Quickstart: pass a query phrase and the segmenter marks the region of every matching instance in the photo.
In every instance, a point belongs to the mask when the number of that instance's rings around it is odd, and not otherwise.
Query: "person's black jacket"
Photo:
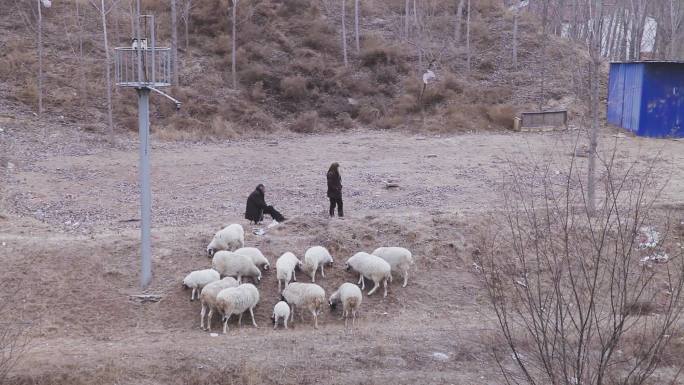
[[[246,207],[245,218],[251,221],[260,222],[263,218],[263,210],[267,207],[264,196],[263,192],[258,188],[250,194],[247,200]]]
[[[327,194],[328,197],[334,199],[341,199],[342,195],[342,190],[341,177],[339,173],[331,171],[327,173],[327,183],[328,187]]]

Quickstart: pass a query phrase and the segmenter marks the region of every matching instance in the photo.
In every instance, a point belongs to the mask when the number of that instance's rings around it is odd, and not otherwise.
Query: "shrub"
[[[280,85],[281,90],[283,95],[289,99],[298,100],[304,99],[308,95],[307,85],[307,81],[304,77],[298,76],[291,77],[287,77],[281,80]]]
[[[317,129],[319,117],[317,111],[309,111],[301,114],[299,116],[292,124],[290,128],[292,131],[300,133],[311,133],[316,131]]]
[[[376,121],[380,116],[380,111],[376,108],[370,105],[363,105],[360,109],[358,114],[358,118],[361,122],[366,124],[370,124]]]
[[[509,129],[513,129],[513,119],[515,115],[515,110],[512,106],[503,104],[505,105],[495,105],[487,107],[485,111],[487,117],[489,121],[501,127],[504,127]]]

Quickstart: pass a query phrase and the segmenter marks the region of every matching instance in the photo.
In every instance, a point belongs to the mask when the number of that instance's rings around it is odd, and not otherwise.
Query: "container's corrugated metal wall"
[[[640,136],[659,137],[684,137],[684,63],[670,62],[636,62],[634,63],[611,63],[608,94],[607,117],[608,123],[625,128]]]
[[[637,134],[641,136],[658,137],[684,137],[684,130],[682,126],[684,122],[684,85],[684,64],[676,63],[653,63],[646,66],[646,71],[644,76],[642,110]]]

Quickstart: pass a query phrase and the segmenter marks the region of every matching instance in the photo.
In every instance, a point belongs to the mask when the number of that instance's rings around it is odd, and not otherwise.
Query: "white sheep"
[[[223,333],[226,334],[228,329],[227,324],[232,314],[239,314],[238,325],[241,327],[242,314],[249,309],[252,318],[253,326],[258,327],[255,321],[253,309],[258,303],[260,298],[258,290],[254,285],[247,283],[235,287],[224,289],[217,295],[217,308],[223,315]]]
[[[314,328],[318,329],[317,319],[322,309],[322,304],[326,301],[324,289],[317,284],[309,283],[300,283],[296,282],[288,285],[283,291],[281,296],[281,300],[285,301],[292,307],[291,316],[292,323],[294,318],[295,307],[303,307],[309,310],[313,316],[314,322]],[[303,321],[303,315],[300,311],[300,316]]]
[[[318,268],[320,266],[321,273],[322,277],[325,277],[324,272],[324,264],[333,264],[333,258],[327,249],[321,246],[315,246],[308,249],[305,253],[303,264],[303,270],[308,273],[311,277],[312,282],[315,282],[315,275]]]
[[[217,305],[216,300],[218,293],[224,289],[238,286],[237,280],[231,277],[226,277],[222,279],[206,285],[202,290],[200,295],[200,299],[202,307],[200,315],[201,317],[200,327],[204,330],[204,319],[208,308],[207,325],[207,330],[211,330],[211,320]]]
[[[405,248],[399,247],[380,247],[373,251],[371,254],[379,257],[388,262],[393,272],[400,272],[404,280],[402,287],[407,287],[408,273],[410,267],[414,262],[411,252]]]
[[[286,252],[277,259],[276,264],[276,273],[278,281],[278,291],[281,292],[281,280],[284,284],[285,289],[292,278],[296,283],[296,277],[295,270],[300,267],[301,267],[302,263],[294,254],[290,252]]]
[[[274,307],[273,313],[272,317],[274,326],[274,330],[276,329],[278,324],[278,320],[282,318],[285,329],[289,328],[287,327],[287,321],[290,315],[290,308],[285,301],[279,301]]]
[[[379,257],[363,252],[359,252],[347,260],[345,266],[347,271],[354,270],[360,274],[359,283],[363,291],[365,288],[364,277],[372,280],[375,285],[368,293],[369,296],[373,294],[379,287],[382,282],[384,289],[384,293],[383,297],[387,297],[387,283],[392,281],[391,271],[391,267],[386,261]]]
[[[210,258],[213,256],[215,252],[222,250],[233,250],[244,247],[244,228],[239,224],[231,224],[215,234],[212,240],[207,247],[207,252]]]
[[[242,283],[242,277],[252,277],[255,283],[259,282],[261,278],[261,273],[258,267],[253,262],[251,258],[246,256],[227,251],[220,251],[215,253],[212,262],[212,267],[222,276],[220,277],[231,276],[236,277],[238,283]]]
[[[329,297],[329,304],[331,309],[335,309],[337,303],[341,302],[343,306],[343,316],[345,320],[345,328],[347,325],[347,317],[351,312],[352,318],[352,327],[355,323],[356,315],[362,301],[362,293],[358,286],[351,283],[345,282]]]
[[[255,265],[261,267],[265,270],[268,270],[270,268],[270,264],[267,258],[263,254],[260,250],[254,247],[243,247],[234,251],[233,253],[247,256],[251,258]]]
[[[192,289],[191,297],[191,301],[195,300],[196,293],[198,298],[201,289],[206,285],[212,282],[220,280],[220,276],[217,270],[211,269],[207,269],[201,270],[194,271],[190,273],[184,278],[183,283],[184,287]]]

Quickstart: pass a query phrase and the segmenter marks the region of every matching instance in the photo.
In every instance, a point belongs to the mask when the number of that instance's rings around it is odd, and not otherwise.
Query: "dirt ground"
[[[491,384],[503,383],[489,352],[497,342],[493,319],[470,255],[482,216],[500,207],[500,182],[511,164],[533,159],[552,162],[560,172],[566,167],[577,133],[476,133],[437,137],[385,131],[358,131],[336,134],[267,138],[217,143],[154,143],[152,155],[154,279],[146,293],[163,296],[159,303],[140,303],[129,296],[139,294],[137,147],[134,137],[119,137],[115,145],[65,124],[47,127],[31,118],[14,119],[6,116],[0,119],[2,186],[0,204],[0,279],[8,290],[0,291],[0,300],[10,302],[12,310],[0,315],[0,324],[27,325],[32,346],[13,373],[15,383],[188,384],[196,383]],[[269,317],[278,297],[274,271],[266,272],[259,287],[262,299],[256,310],[257,330],[247,323],[241,328],[231,321],[229,334],[214,337],[199,329],[199,306],[181,286],[181,279],[190,271],[211,266],[204,249],[214,232],[229,223],[241,223],[247,230],[246,245],[259,247],[272,262],[286,250],[302,256],[307,247],[319,244],[330,248],[336,263],[319,282],[329,295],[342,282],[356,279],[343,270],[344,260],[356,252],[384,245],[398,245],[412,249],[417,261],[406,289],[395,279],[386,298],[376,295],[364,298],[359,325],[346,330],[338,314],[323,313],[318,331],[313,329],[309,315],[302,324],[297,315],[293,329],[273,331]],[[614,131],[606,130],[600,139],[605,148],[615,144],[621,161],[646,160],[660,153],[659,174],[670,179],[660,203],[680,207],[684,204],[684,141],[613,137]],[[242,217],[246,197],[258,182],[267,185],[267,199],[291,220],[257,237]],[[324,172],[333,160],[341,163],[346,219],[328,219]],[[385,189],[386,180],[396,180],[399,188]],[[302,273],[298,280],[308,282]]]

